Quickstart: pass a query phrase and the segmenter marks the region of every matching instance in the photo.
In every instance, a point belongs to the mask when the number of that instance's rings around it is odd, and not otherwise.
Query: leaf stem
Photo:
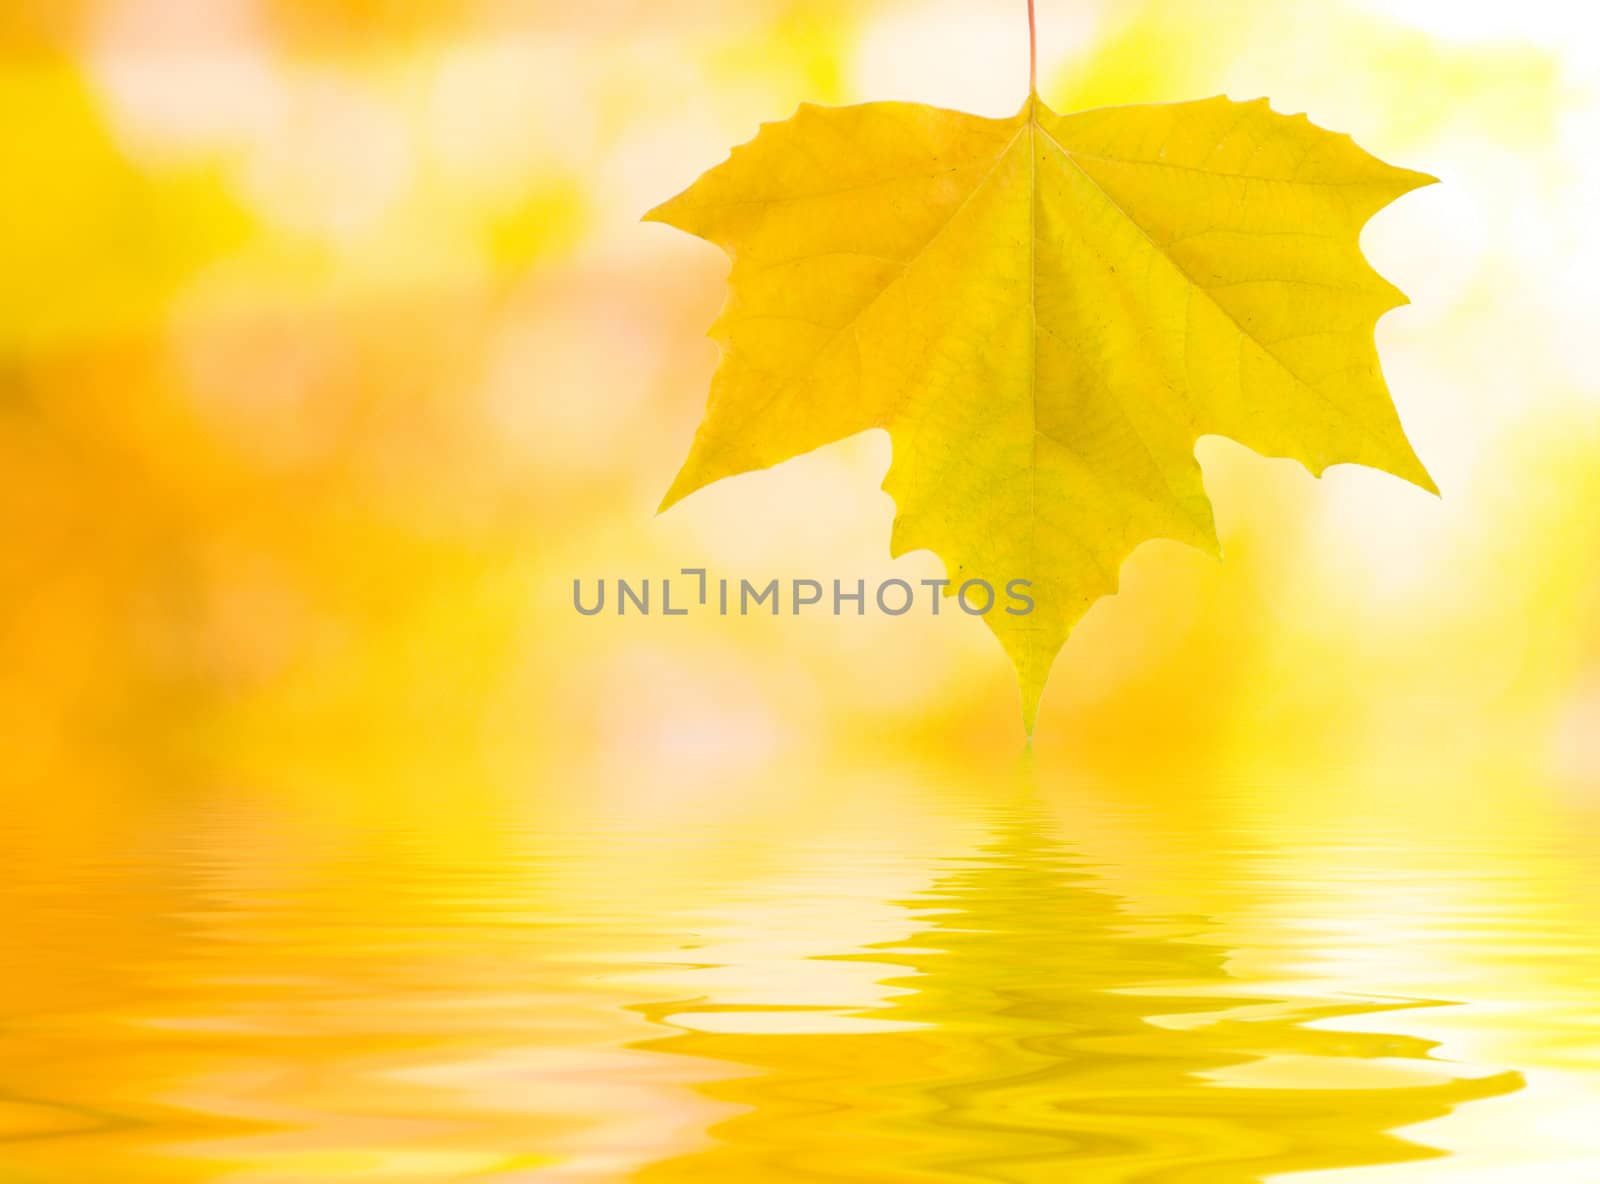
[[[1035,0],[1028,0],[1027,4],[1028,12],[1030,65],[1030,97],[1037,94],[1037,40],[1035,10]]]

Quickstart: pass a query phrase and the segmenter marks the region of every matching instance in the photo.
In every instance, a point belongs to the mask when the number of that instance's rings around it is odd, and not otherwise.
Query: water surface
[[[1420,817],[1374,794],[1348,809],[1273,792],[1152,799],[1028,776],[970,783],[899,773],[832,794],[754,783],[743,805],[685,809],[465,804],[450,821],[318,826],[240,795],[215,794],[137,813],[92,841],[15,819],[4,832],[4,963],[0,999],[0,1179],[18,1184],[401,1181],[1254,1181],[1314,1170],[1322,1182],[1600,1179],[1600,1030],[1593,1005],[1600,953],[1590,831],[1580,811]]]

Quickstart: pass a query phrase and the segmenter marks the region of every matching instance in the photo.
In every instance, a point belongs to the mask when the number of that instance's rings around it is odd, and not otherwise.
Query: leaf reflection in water
[[[1205,939],[1205,919],[1153,922],[1130,915],[1067,845],[1052,839],[1043,813],[1024,805],[994,812],[992,837],[973,857],[950,860],[932,888],[904,904],[924,926],[909,938],[845,957],[897,968],[884,982],[902,990],[884,1005],[829,1025],[826,1011],[810,1025],[767,1004],[747,1009],[699,1000],[654,1005],[641,1010],[676,1033],[641,1046],[741,1066],[741,1072],[702,1088],[744,1111],[714,1128],[717,1143],[703,1151],[657,1164],[638,1178],[653,1184],[709,1180],[1058,1181],[1257,1181],[1280,1172],[1398,1162],[1441,1154],[1394,1132],[1470,1102],[1520,1089],[1516,1071],[1485,1073],[1435,1058],[1433,1041],[1381,1032],[1384,1011],[1445,1005],[1446,1000],[1286,999],[1263,996],[1228,974],[1229,950]],[[1369,1016],[1371,1031],[1323,1030],[1313,1023]]]

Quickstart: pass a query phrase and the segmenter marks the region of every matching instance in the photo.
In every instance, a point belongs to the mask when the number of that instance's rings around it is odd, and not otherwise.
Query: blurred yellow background
[[[396,740],[510,768],[607,749],[631,764],[686,755],[720,766],[833,740],[1015,745],[1012,676],[984,628],[960,617],[777,622],[580,620],[570,608],[571,579],[713,571],[923,578],[940,570],[927,554],[887,562],[886,439],[866,437],[706,493],[657,521],[651,514],[698,418],[715,350],[701,335],[722,299],[718,253],[637,217],[795,102],[907,97],[1000,115],[1017,105],[1026,32],[1011,3],[594,5],[572,14],[539,3],[128,3],[8,4],[3,36],[3,380],[7,774],[23,783],[94,788],[140,764],[206,770],[298,758],[386,759]],[[1213,439],[1202,450],[1228,553],[1225,564],[1158,542],[1131,561],[1123,594],[1098,606],[1062,655],[1038,731],[1041,749],[1241,766],[1316,759],[1527,760],[1551,775],[1594,775],[1600,698],[1600,518],[1594,514],[1600,401],[1583,359],[1596,304],[1594,49],[1566,6],[1342,5],[1045,4],[1041,14],[1044,89],[1057,108],[1223,93],[1308,112],[1383,156],[1445,180],[1382,215],[1365,238],[1370,257],[1414,299],[1380,325],[1380,346],[1400,410],[1445,493],[1439,502],[1365,470],[1338,469],[1324,482]]]
[[[1566,0],[1039,0],[1041,92],[1055,109],[1222,94],[1304,112],[1385,159],[1443,179],[1382,213],[1363,237],[1369,259],[1414,301],[1381,321],[1377,341],[1400,414],[1444,497],[1346,466],[1321,479],[1214,438],[1200,445],[1227,561],[1161,542],[1142,547],[1057,660],[1025,771],[1014,676],[996,641],[973,617],[579,617],[571,581],[706,569],[734,577],[935,578],[928,553],[888,560],[887,439],[863,436],[654,512],[703,408],[726,262],[714,249],[638,217],[796,103],[909,99],[1006,116],[1026,94],[1023,0],[593,0],[8,0],[0,6],[0,671],[6,948],[0,992],[0,1181],[616,1179],[1064,1179],[1032,1135],[998,1138],[982,1171],[910,1164],[884,1112],[803,1084],[946,1053],[978,1075],[1023,1074],[1037,1047],[964,1029],[962,988],[895,1005],[886,983],[930,974],[916,916],[956,908],[997,938],[960,980],[980,990],[984,966],[1103,967],[1069,997],[1021,1005],[1089,1010],[1154,973],[1164,983],[1317,982],[1272,1024],[1311,1063],[1346,992],[1482,1002],[1488,1018],[1452,1032],[1486,1098],[1433,1143],[1469,1157],[1434,1180],[1594,1180],[1600,1142],[1579,1117],[1600,1095],[1592,1028],[1579,1020],[1597,905],[1590,834],[1600,803],[1600,390],[1591,357],[1600,299],[1600,26]],[[1223,1180],[1407,1159],[1383,1134],[1471,1099],[1433,1087],[1347,1124],[1272,1127],[1280,1159],[1231,1130],[1208,1160],[1105,1124],[1147,1158],[1083,1160],[1077,1180]],[[664,998],[812,998],[814,1043],[768,1048],[771,1027],[657,1026]],[[979,850],[1009,892],[1087,927],[1069,950],[1057,922],[1020,921],[938,862]],[[543,985],[528,1006],[584,1016],[543,1031],[499,989],[465,1019],[449,1010],[512,965]],[[830,1104],[861,1124],[832,1168],[758,1152],[814,1137]],[[730,981],[667,976],[681,929],[721,948]],[[1239,1042],[1188,1032],[1165,1074],[1222,1073]],[[1379,1090],[1374,1084],[1292,1084],[1313,1070],[1252,1047],[1269,1088]],[[547,960],[498,926],[575,924]],[[1149,949],[1123,947],[1107,910],[1154,927]],[[1161,1028],[1124,1016],[1106,1035],[1136,1045]],[[910,950],[849,974],[862,948],[887,941]],[[486,920],[471,868],[512,903]],[[951,1047],[900,1037],[946,1025]],[[1367,1027],[1424,1040],[1385,1013]],[[884,1004],[882,1032],[850,1017]]]

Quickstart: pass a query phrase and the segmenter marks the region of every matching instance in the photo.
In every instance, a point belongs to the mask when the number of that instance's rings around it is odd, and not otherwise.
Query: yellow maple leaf
[[[1121,563],[1141,541],[1168,537],[1220,554],[1194,446],[1202,434],[1224,434],[1264,455],[1297,458],[1315,474],[1341,461],[1370,465],[1435,490],[1404,434],[1380,372],[1373,338],[1377,317],[1406,300],[1361,257],[1360,228],[1383,205],[1434,178],[1385,164],[1342,137],[1257,102],[1222,99],[1055,114],[1034,95],[1005,121],[902,102],[800,110],[788,121],[771,124],[683,193],[647,215],[720,245],[732,259],[729,302],[710,333],[724,349],[703,422],[662,508],[716,479],[768,466],[871,427],[889,431],[894,457],[883,486],[898,504],[890,552],[927,548],[943,559],[952,582],[1031,580],[1034,611],[985,615],[1018,670],[1028,731],[1055,654],[1095,598],[1115,592]]]

